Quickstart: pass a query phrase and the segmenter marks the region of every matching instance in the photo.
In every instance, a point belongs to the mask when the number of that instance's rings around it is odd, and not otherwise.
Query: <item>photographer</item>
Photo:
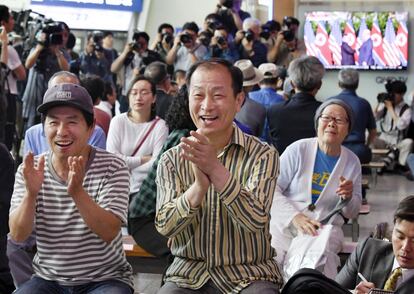
[[[234,36],[239,29],[240,31],[243,27],[243,21],[252,16],[248,12],[241,10],[241,4],[242,0],[220,0],[215,13],[220,16],[220,21],[228,30],[231,36]]]
[[[207,52],[207,49],[204,45],[197,41],[197,36],[199,29],[195,22],[188,22],[183,25],[183,31],[176,36],[174,40],[174,44],[172,48],[169,52],[166,59],[167,64],[174,65],[174,70],[182,70],[186,71],[190,68],[192,64],[198,61],[203,59]]]
[[[111,66],[111,73],[118,73],[122,68],[124,71],[124,78],[122,90],[122,95],[120,99],[121,106],[120,107],[121,112],[124,112],[128,110],[128,102],[126,99],[126,93],[130,83],[136,76],[144,72],[146,66],[155,61],[162,61],[161,56],[156,52],[148,49],[149,35],[145,32],[136,32],[133,36],[133,42],[126,44],[124,49],[122,53],[114,61]]]
[[[262,30],[260,34],[261,40],[267,47],[269,51],[276,43],[277,38],[278,34],[281,30],[281,26],[279,22],[274,20],[269,20],[263,25],[262,26]]]
[[[267,62],[267,47],[260,41],[260,37],[261,25],[260,21],[254,18],[247,18],[243,23],[243,31],[238,31],[235,38],[234,42],[238,45],[238,51],[241,59],[247,59],[251,60],[254,66],[257,67],[261,64]]]
[[[386,93],[380,93],[377,97],[378,103],[374,111],[375,116],[379,124],[381,134],[374,142],[374,148],[390,148],[391,151],[384,160],[387,170],[393,170],[397,159],[400,166],[405,167],[408,154],[412,151],[413,140],[405,137],[405,132],[408,128],[411,118],[411,110],[408,105],[404,102],[403,98],[407,88],[405,82],[397,80],[392,81],[388,81],[385,86],[387,91]]]
[[[79,59],[74,62],[71,62],[71,72],[78,72],[81,77],[88,75],[96,75],[100,77],[105,81],[111,81],[112,77],[109,68],[109,63],[105,56],[104,51],[102,44],[102,36],[103,36],[101,32],[96,32],[88,34],[87,41],[84,52],[81,53]]]
[[[205,57],[206,61],[212,58],[218,58],[225,59],[233,63],[239,59],[239,54],[233,43],[229,43],[228,38],[228,33],[225,27],[221,26],[222,27],[217,27],[211,40],[210,44],[208,48],[208,52]]]
[[[67,38],[67,25],[62,22],[53,22],[55,23],[44,24],[42,30],[38,32],[37,43],[34,49],[32,49],[26,60],[25,65],[29,72],[27,83],[22,99],[23,103],[23,117],[26,129],[40,122],[40,116],[35,109],[42,103],[43,96],[46,91],[48,81],[53,74],[61,70],[68,71],[69,67],[70,56],[65,49]]]
[[[299,26],[299,22],[296,18],[290,17],[285,17],[283,23],[283,30],[279,32],[273,47],[269,49],[268,58],[269,62],[275,63],[276,65],[283,66],[287,68],[292,60],[302,56],[306,55],[306,49],[303,41],[297,38],[296,34]]]
[[[16,111],[19,91],[18,93],[17,80],[26,80],[26,71],[20,60],[18,53],[13,46],[9,44],[8,33],[12,32],[15,24],[13,16],[10,12],[8,7],[0,4],[0,34],[2,61],[6,66],[3,68],[5,76],[1,81],[0,87],[2,88],[0,92],[4,91],[4,95],[0,95],[5,100],[1,102],[2,106],[0,113],[0,142],[4,142],[8,149],[11,150],[16,127]]]
[[[174,37],[174,27],[170,24],[166,23],[163,23],[158,27],[158,31],[156,39],[150,47],[151,50],[153,50],[159,54],[164,62],[165,62],[168,53],[171,49],[173,45]]]

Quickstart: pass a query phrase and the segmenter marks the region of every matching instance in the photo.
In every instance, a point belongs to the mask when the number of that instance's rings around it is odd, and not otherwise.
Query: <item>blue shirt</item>
[[[24,156],[30,151],[32,151],[34,155],[38,155],[47,151],[50,149],[43,129],[43,125],[40,123],[31,127],[27,130],[25,134],[24,147]],[[104,150],[106,149],[106,137],[104,132],[101,127],[96,126],[88,142],[91,145],[100,148]]]
[[[315,161],[314,169],[312,177],[312,203],[314,204],[318,199],[328,180],[330,175],[332,172],[340,156],[332,156],[328,155],[318,148]]]
[[[285,101],[283,97],[276,92],[273,88],[267,87],[261,89],[257,91],[250,92],[249,94],[249,98],[263,105],[266,109],[267,110],[271,105]],[[269,126],[268,122],[267,117],[266,117],[262,134],[261,133],[260,139],[267,142],[271,144],[272,143],[270,138],[269,131]]]

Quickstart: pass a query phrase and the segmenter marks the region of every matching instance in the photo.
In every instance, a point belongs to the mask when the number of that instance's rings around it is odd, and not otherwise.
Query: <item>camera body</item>
[[[230,9],[233,7],[233,0],[226,0],[224,1],[223,1],[222,5],[227,8]]]
[[[103,37],[103,33],[100,31],[97,31],[93,32],[93,43],[94,51],[101,52],[105,51],[104,50],[103,45],[102,47]]]
[[[295,38],[295,33],[290,30],[283,30],[282,32],[284,40],[287,42],[290,42],[294,40]]]
[[[250,42],[254,40],[254,34],[251,30],[247,30],[244,34],[244,36],[248,42]]]
[[[164,42],[168,44],[172,45],[173,41],[173,36],[171,34],[167,33],[163,33],[161,36],[163,41]]]
[[[141,44],[136,41],[131,43],[130,44],[133,51],[137,51],[141,49],[142,49],[142,48]]]
[[[386,92],[382,92],[377,95],[377,99],[378,103],[384,103],[384,101],[389,101],[393,102],[394,100],[394,95],[391,93]]]
[[[226,44],[226,41],[224,37],[220,36],[217,38],[217,43],[222,46]]]
[[[189,35],[185,33],[181,35],[180,38],[180,42],[184,44],[192,42],[192,37]]]
[[[384,103],[384,101],[389,101],[394,102],[393,85],[394,81],[392,80],[387,79],[385,83],[385,86],[386,92],[382,92],[377,95],[377,99],[378,103]]]
[[[41,33],[43,33],[46,35],[44,40],[42,41],[38,41],[38,43],[43,45],[43,46],[47,48],[51,45],[62,45],[63,43],[63,38],[61,33],[63,32],[63,31],[61,27],[58,23],[51,22],[53,23],[48,23],[42,28]]]

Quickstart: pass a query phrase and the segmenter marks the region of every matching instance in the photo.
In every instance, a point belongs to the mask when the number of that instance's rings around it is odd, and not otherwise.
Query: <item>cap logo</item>
[[[72,94],[70,91],[58,91],[56,94],[56,98],[59,99],[70,99]]]

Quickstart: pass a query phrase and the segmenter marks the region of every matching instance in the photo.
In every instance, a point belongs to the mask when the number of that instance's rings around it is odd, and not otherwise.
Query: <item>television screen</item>
[[[406,69],[408,64],[408,36],[407,25],[408,13],[391,11],[385,12],[332,12],[318,11],[305,13],[304,38],[306,49],[308,55],[316,56],[324,65],[327,69],[339,69],[345,67],[351,67],[359,69],[372,69],[381,70],[390,69],[394,70],[399,69]]]

